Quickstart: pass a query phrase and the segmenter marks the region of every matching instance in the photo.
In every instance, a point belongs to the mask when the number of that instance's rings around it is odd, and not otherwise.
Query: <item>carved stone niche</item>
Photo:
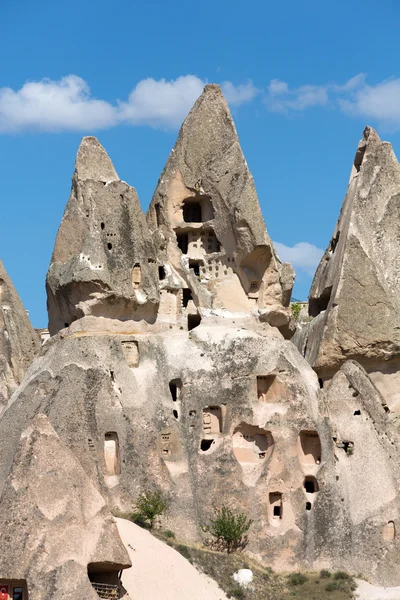
[[[287,395],[287,389],[284,383],[282,383],[277,375],[273,374],[268,375],[263,375],[257,376],[257,395],[258,401],[268,403],[272,403],[282,401],[286,399]]]
[[[316,431],[308,430],[302,430],[298,436],[297,445],[297,455],[301,465],[319,465],[321,461],[321,444],[319,436]]]
[[[272,453],[274,442],[271,432],[252,425],[243,423],[235,429],[233,436],[233,451],[235,456],[239,463],[259,463],[267,459]]]
[[[131,340],[121,341],[121,347],[127,363],[129,367],[137,367],[139,364],[139,346],[137,341]]]

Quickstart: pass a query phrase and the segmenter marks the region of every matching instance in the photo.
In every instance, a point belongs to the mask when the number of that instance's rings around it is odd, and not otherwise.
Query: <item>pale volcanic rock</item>
[[[77,597],[95,600],[98,596],[90,584],[88,570],[101,580],[100,574],[117,577],[119,570],[129,567],[131,562],[119,536],[116,525],[101,495],[84,471],[78,461],[60,440],[45,415],[41,414],[34,418],[22,434],[1,497],[0,528],[2,547],[0,554],[0,572],[3,579],[14,579],[25,582],[28,588],[30,600],[72,600]]]
[[[289,320],[288,307],[295,274],[289,264],[283,268],[275,252],[265,226],[252,177],[242,152],[234,123],[219,86],[207,85],[183,124],[176,143],[162,173],[148,212],[149,227],[157,234],[159,257],[182,280],[181,287],[190,289],[194,302],[193,308],[201,313],[203,308],[218,309],[225,314],[254,311],[272,325],[285,327]],[[175,288],[166,280],[163,285],[165,291]]]
[[[155,321],[159,300],[157,285],[157,273],[154,246],[135,190],[119,178],[107,154],[95,137],[87,137],[82,140],[77,156],[70,197],[58,233],[47,279],[49,330],[53,334],[85,315],[103,316],[123,320],[128,319],[150,322]]]
[[[1,261],[0,262],[0,413],[2,407],[21,382],[26,371],[39,350],[40,344],[39,337],[33,329],[26,311]]]
[[[400,167],[390,144],[381,140],[373,129],[367,127],[357,149],[348,188],[339,219],[328,247],[316,272],[309,296],[309,310],[313,320],[309,326],[305,355],[322,379],[330,378],[347,358],[353,358],[362,363],[392,406],[399,402],[398,379],[393,377],[393,371],[398,371],[399,366],[397,358],[400,350],[400,328],[399,324],[400,302],[400,254],[398,241],[400,237]],[[297,347],[305,351],[304,331]]]

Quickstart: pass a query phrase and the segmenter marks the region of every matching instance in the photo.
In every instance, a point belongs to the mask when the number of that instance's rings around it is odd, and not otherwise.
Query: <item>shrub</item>
[[[239,600],[245,599],[246,598],[246,594],[244,590],[239,585],[237,586],[231,587],[228,592],[228,598],[235,598]]]
[[[339,583],[332,581],[333,582],[329,582],[325,587],[325,591],[329,592],[339,590],[341,587]]]
[[[350,578],[350,577],[346,572],[342,571],[339,571],[334,574],[334,579],[337,580],[349,580]]]
[[[174,532],[170,530],[166,530],[165,529],[164,534],[167,538],[174,538],[176,537]]]
[[[329,570],[323,569],[320,572],[320,577],[323,578],[330,578],[331,576],[331,574]]]
[[[304,584],[308,579],[309,578],[302,573],[292,573],[288,575],[288,578],[289,584],[295,586]]]
[[[189,550],[188,547],[182,544],[180,544],[175,547],[175,549],[190,562],[192,563],[193,561]]]
[[[140,495],[136,503],[136,512],[132,514],[132,519],[137,524],[147,526],[152,529],[157,518],[166,512],[167,508],[167,502],[161,491],[145,492]]]
[[[210,520],[210,524],[202,527],[203,531],[210,533],[218,545],[219,545],[229,553],[239,549],[243,549],[247,544],[247,533],[250,528],[252,521],[244,513],[234,514],[226,505],[221,508],[214,507],[215,518]]]
[[[301,307],[302,308],[300,303],[296,302],[297,303],[292,303],[291,306],[292,315],[295,320],[297,320],[301,311]]]

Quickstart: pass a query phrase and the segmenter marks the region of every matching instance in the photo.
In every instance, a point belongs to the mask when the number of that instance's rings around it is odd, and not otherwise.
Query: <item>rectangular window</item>
[[[19,587],[14,587],[13,590],[13,600],[23,600],[23,588]]]

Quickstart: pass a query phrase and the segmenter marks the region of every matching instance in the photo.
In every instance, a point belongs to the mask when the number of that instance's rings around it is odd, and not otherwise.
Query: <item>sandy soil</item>
[[[181,555],[173,549],[130,521],[117,518],[116,521],[121,538],[127,549],[132,562],[132,568],[125,570],[122,576],[122,583],[132,599],[137,600],[227,600],[227,597],[215,581],[200,573]]]
[[[360,600],[400,600],[400,587],[390,587],[392,588],[378,587],[374,586],[362,580],[356,580],[358,585],[356,593],[356,597]]]

